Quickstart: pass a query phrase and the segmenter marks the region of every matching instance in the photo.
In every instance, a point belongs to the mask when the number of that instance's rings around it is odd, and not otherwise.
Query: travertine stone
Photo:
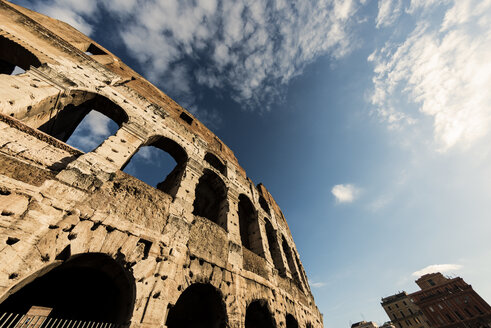
[[[266,308],[276,327],[286,327],[286,316],[293,316],[299,327],[322,327],[322,316],[316,306],[286,220],[273,198],[262,184],[256,185],[248,178],[231,150],[216,136],[188,112],[100,45],[66,24],[10,3],[0,0],[0,43],[7,45],[0,50],[0,306],[21,289],[36,284],[39,279],[79,263],[104,273],[120,290],[122,303],[117,323],[133,327],[167,327],[170,314],[192,288],[211,288],[220,300],[224,313],[223,324],[227,327],[244,327],[249,306],[256,301]],[[152,145],[170,154],[178,164],[166,180],[154,188],[121,170],[142,147]],[[121,128],[92,152],[84,153],[64,143],[90,109],[97,110],[115,121]],[[10,64],[25,68],[25,74],[9,75]],[[239,210],[240,199],[251,206]]]

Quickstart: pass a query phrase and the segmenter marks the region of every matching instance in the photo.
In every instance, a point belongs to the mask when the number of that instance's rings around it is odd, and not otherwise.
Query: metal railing
[[[85,320],[65,319],[31,315],[10,313],[0,313],[0,328],[121,328],[125,325],[116,324],[112,323],[91,321]]]

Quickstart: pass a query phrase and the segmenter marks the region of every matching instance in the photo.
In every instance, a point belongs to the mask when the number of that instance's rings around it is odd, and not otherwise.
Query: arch
[[[42,122],[38,125],[38,129],[65,143],[69,139],[85,117],[92,111],[98,112],[116,123],[120,128],[123,123],[128,122],[128,116],[122,108],[106,97],[92,93],[90,93],[85,96],[86,100],[80,103],[74,103],[66,105],[63,109],[60,110],[46,121]]]
[[[305,287],[308,288],[307,278],[306,278],[304,270],[300,262],[297,252],[293,251],[295,261],[296,261],[297,266],[298,270],[298,274],[300,277]]]
[[[214,168],[220,172],[221,174],[226,175],[226,167],[224,163],[215,155],[211,153],[207,152],[204,158],[204,160],[207,162]]]
[[[243,194],[239,195],[238,211],[240,234],[243,247],[248,249],[260,256],[264,258],[264,252],[262,244],[261,235],[256,211],[252,203],[248,197]]]
[[[265,219],[265,227],[266,233],[269,249],[270,254],[274,264],[275,268],[281,272],[284,270],[284,266],[280,248],[279,247],[276,231],[274,230],[272,225],[270,221],[266,218]]]
[[[205,328],[225,328],[227,325],[227,317],[225,304],[221,292],[211,285],[207,284],[198,283],[190,286],[181,294],[175,305],[171,307],[168,313],[166,324],[168,328],[192,328],[196,327]]]
[[[271,312],[268,308],[266,300],[255,300],[249,304],[246,311],[245,322],[245,328],[274,328],[276,327],[273,316]]]
[[[197,184],[195,191],[195,199],[193,205],[193,214],[199,216],[204,217],[217,224],[226,230],[227,230],[227,212],[228,208],[227,193],[227,189],[222,179],[215,173],[209,169],[205,169]]]
[[[21,288],[3,301],[0,305],[0,312],[26,313],[31,306],[41,306],[53,309],[50,316],[57,318],[125,324],[129,322],[133,312],[136,286],[132,274],[110,256],[102,253],[85,253],[72,256],[68,260],[46,272]]]
[[[270,214],[270,210],[267,202],[263,196],[259,196],[259,203],[261,207],[269,216]]]
[[[291,314],[287,314],[286,317],[286,328],[298,328],[298,323],[294,316]]]
[[[300,281],[299,276],[290,247],[287,242],[284,236],[282,236],[282,245],[283,251],[285,255],[289,269],[293,277],[293,279],[299,288],[302,289],[302,287]]]
[[[125,172],[132,175],[141,180],[174,197],[175,197],[180,186],[188,160],[188,156],[183,147],[173,140],[162,136],[155,136],[148,139],[146,144],[139,148],[137,152],[126,162],[122,168]],[[167,153],[175,162],[171,160],[163,158],[158,158],[161,152]],[[143,163],[139,163],[143,170],[139,170],[131,165],[140,161],[140,156]],[[164,173],[166,176],[161,180]],[[156,160],[160,162],[155,163]]]
[[[10,74],[14,73],[16,66],[20,68],[25,71],[29,70],[30,66],[38,67],[41,66],[40,60],[31,52],[19,44],[3,36],[0,36],[0,49],[3,49],[0,53],[0,74]]]

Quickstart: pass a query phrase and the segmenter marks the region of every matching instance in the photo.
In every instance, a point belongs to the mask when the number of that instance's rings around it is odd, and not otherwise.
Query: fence
[[[8,313],[0,314],[0,328],[124,328],[125,325],[104,322],[100,322],[84,320],[65,319],[23,314]]]

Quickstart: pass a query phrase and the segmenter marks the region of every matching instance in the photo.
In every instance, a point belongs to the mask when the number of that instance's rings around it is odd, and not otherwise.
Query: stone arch
[[[300,277],[305,287],[308,288],[307,278],[306,277],[302,266],[298,255],[296,251],[293,251],[294,258],[297,265],[298,270],[298,274]]]
[[[5,37],[0,35],[0,49],[3,49],[0,53],[0,74],[12,74],[17,66],[18,67],[25,71],[29,70],[30,66],[37,67],[41,66],[41,61],[31,52],[25,48],[21,45]]]
[[[53,263],[24,280],[21,286],[13,287],[10,294],[0,305],[0,312],[26,313],[31,306],[41,306],[53,309],[50,316],[57,318],[125,324],[129,322],[133,312],[136,294],[136,288],[133,275],[119,263],[111,257],[103,253],[82,253],[70,257],[57,265]]]
[[[76,96],[73,102],[54,112],[48,116],[46,112],[38,122],[32,122],[31,125],[35,125],[40,130],[63,142],[67,141],[85,117],[93,111],[98,112],[115,123],[120,127],[129,120],[127,113],[118,105],[106,97],[95,93],[83,93],[84,97],[81,101],[77,99],[77,91],[71,94]]]
[[[171,307],[168,313],[166,324],[168,328],[190,328],[194,327],[211,328],[226,328],[228,320],[227,315],[226,308],[221,291],[209,284],[197,283],[188,287],[180,296],[175,305]]]
[[[265,227],[269,250],[275,268],[281,272],[284,272],[284,266],[276,232],[273,227],[270,221],[265,217]]]
[[[120,170],[124,170],[127,165],[131,163],[137,153],[146,147],[151,151],[161,151],[166,153],[172,157],[175,162],[174,168],[168,167],[163,170],[169,172],[160,183],[159,181],[155,186],[158,189],[174,197],[175,197],[180,186],[188,160],[188,155],[185,149],[175,141],[169,138],[162,136],[154,136],[149,138],[147,142],[140,147],[126,162]],[[140,180],[144,180],[142,177],[135,174],[131,174]],[[163,171],[162,175],[166,173]]]
[[[264,257],[264,248],[263,250],[261,235],[257,216],[257,212],[249,198],[244,194],[239,195],[238,211],[240,234],[243,247],[253,252],[262,257]]]
[[[266,300],[255,300],[248,305],[246,310],[245,321],[245,328],[275,328],[276,326],[275,321],[273,315],[269,309]]]
[[[227,193],[227,189],[225,184],[221,178],[215,173],[209,169],[205,169],[196,186],[195,193],[195,199],[193,205],[193,214],[199,216],[204,217],[217,224],[226,230],[227,230],[227,212],[228,208]]]
[[[225,175],[226,175],[226,167],[222,160],[221,160],[215,155],[209,152],[207,152],[204,158],[205,161],[222,174]]]
[[[289,269],[293,277],[293,279],[297,285],[301,288],[301,285],[299,276],[294,260],[291,248],[290,247],[284,236],[282,236],[282,245],[283,251],[285,255]]]
[[[259,198],[259,203],[262,209],[269,215],[270,215],[270,210],[267,202],[264,197],[260,195]]]
[[[294,316],[291,314],[287,314],[285,319],[286,321],[286,328],[298,328],[298,323]]]

